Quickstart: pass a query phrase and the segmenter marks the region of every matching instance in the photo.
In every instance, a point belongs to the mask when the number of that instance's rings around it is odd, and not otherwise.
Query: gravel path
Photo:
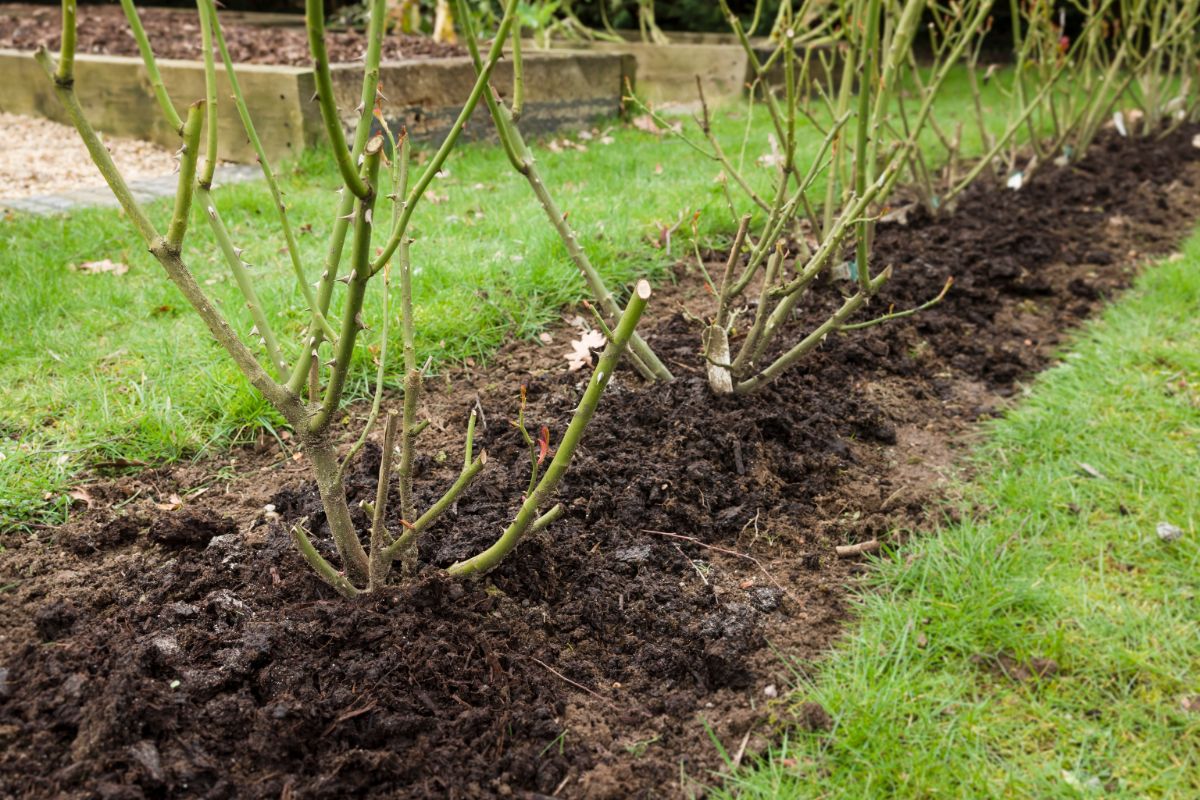
[[[41,195],[55,195],[102,186],[103,180],[74,129],[45,119],[0,113],[0,200],[17,199]],[[156,145],[133,139],[104,138],[105,142],[116,164],[129,181],[170,175],[175,167],[175,161],[171,152]]]
[[[0,220],[11,213],[54,214],[91,206],[113,206],[117,203],[73,128],[44,119],[0,113]],[[142,202],[174,194],[177,186],[176,163],[173,153],[154,144],[134,139],[105,138],[104,142],[135,197]],[[218,164],[213,186],[257,179],[262,176],[256,165],[241,165],[222,162]]]

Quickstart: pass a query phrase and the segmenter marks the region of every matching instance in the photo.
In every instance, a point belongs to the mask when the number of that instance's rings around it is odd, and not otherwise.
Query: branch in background
[[[510,110],[489,90],[484,97],[502,145],[514,169],[525,177],[572,260],[604,314],[614,321],[621,315],[621,310],[603,278],[595,268],[580,244],[576,233],[549,193],[535,160],[516,123],[519,117],[520,99],[524,97],[523,71],[514,66],[514,109]],[[633,365],[647,380],[672,381],[674,376],[643,339],[634,332],[630,345]],[[486,65],[481,60],[476,38],[464,0],[456,0],[463,29],[464,39],[475,65],[477,76],[483,77]]]

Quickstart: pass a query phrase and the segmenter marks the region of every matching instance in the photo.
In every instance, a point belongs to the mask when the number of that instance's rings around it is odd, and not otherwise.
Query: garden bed
[[[309,66],[311,59],[302,16],[294,16],[296,27],[254,24],[252,15],[243,15],[235,19],[222,17],[222,28],[234,63],[294,66]],[[0,4],[0,48],[31,51],[43,46],[57,52],[61,34],[61,10],[56,6],[39,6],[23,4]],[[200,61],[202,57],[200,27],[195,9],[139,8],[139,15],[158,58]],[[121,7],[83,5],[78,8],[78,53],[116,56],[141,57]],[[459,46],[435,42],[430,37],[396,34],[384,38],[384,59],[390,61],[463,56],[466,52]],[[359,63],[366,48],[366,37],[361,31],[329,32],[326,38],[331,63]]]
[[[647,389],[624,368],[608,392],[559,494],[568,513],[482,582],[458,585],[432,571],[415,585],[352,603],[335,597],[296,556],[285,527],[309,514],[320,531],[320,507],[297,454],[267,442],[219,460],[114,478],[87,487],[68,526],[9,539],[2,575],[8,631],[0,641],[0,794],[22,796],[383,797],[656,797],[681,795],[680,773],[707,782],[722,762],[702,727],[707,723],[733,756],[769,742],[783,710],[770,699],[834,640],[846,622],[848,589],[862,562],[834,557],[834,547],[929,525],[942,513],[940,476],[953,466],[976,421],[998,413],[1023,380],[1049,363],[1064,333],[1128,284],[1145,256],[1169,252],[1190,228],[1200,196],[1200,155],[1194,126],[1161,141],[1103,137],[1087,160],[1047,171],[1019,191],[975,186],[952,219],[911,218],[878,226],[874,261],[897,268],[880,306],[911,307],[936,294],[949,274],[957,283],[943,304],[916,317],[836,338],[752,399],[713,399],[705,384],[696,322],[712,303],[691,269],[656,294],[643,330],[680,379]],[[477,404],[486,414],[479,440],[492,458],[484,478],[422,545],[421,561],[442,566],[489,543],[510,514],[508,486],[524,484],[528,456],[513,427],[519,375],[529,386],[528,420],[562,431],[584,380],[564,367],[569,325],[547,345],[512,343],[485,369],[463,370],[424,403],[426,454],[417,479],[425,502],[457,472],[465,415]],[[373,496],[378,449],[368,449],[350,477],[353,500]],[[805,330],[841,301],[836,286],[823,287],[795,324]],[[808,706],[799,723],[822,730],[830,721],[821,708]]]

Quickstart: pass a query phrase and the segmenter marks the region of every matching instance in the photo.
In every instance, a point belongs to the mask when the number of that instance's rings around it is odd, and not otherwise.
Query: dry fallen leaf
[[[1182,537],[1184,532],[1181,528],[1165,521],[1160,521],[1156,526],[1156,532],[1161,541],[1168,542],[1172,542],[1176,541]]]
[[[784,163],[784,156],[780,151],[779,144],[774,135],[768,135],[768,141],[770,149],[770,153],[759,156],[756,160],[759,166],[767,168],[777,167]]]
[[[129,266],[121,262],[115,262],[110,259],[103,259],[101,260],[84,262],[72,268],[76,271],[87,274],[95,274],[110,273],[116,275],[123,275],[129,271]]]
[[[77,488],[68,492],[68,496],[73,499],[85,503],[88,509],[91,509],[94,505],[93,499],[88,491],[82,488]]]
[[[178,494],[173,493],[168,497],[166,502],[154,504],[157,510],[164,511],[171,511],[176,510],[183,505],[183,500]]]
[[[644,114],[631,119],[631,125],[637,129],[657,136],[661,136],[669,132],[673,132],[678,133],[682,131],[682,124],[678,122],[669,124],[669,127],[660,127],[653,117],[649,114]]]
[[[603,333],[597,330],[589,330],[582,334],[580,338],[570,342],[571,350],[564,354],[568,362],[568,368],[572,371],[576,371],[585,366],[591,366],[592,362],[591,350],[604,347],[607,341]]]

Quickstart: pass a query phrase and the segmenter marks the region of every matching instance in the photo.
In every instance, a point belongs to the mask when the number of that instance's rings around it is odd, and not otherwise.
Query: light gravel
[[[104,182],[74,128],[44,119],[4,113],[0,113],[0,200],[62,194],[104,186]],[[169,175],[177,164],[171,151],[145,141],[101,136],[121,173],[130,181]]]

